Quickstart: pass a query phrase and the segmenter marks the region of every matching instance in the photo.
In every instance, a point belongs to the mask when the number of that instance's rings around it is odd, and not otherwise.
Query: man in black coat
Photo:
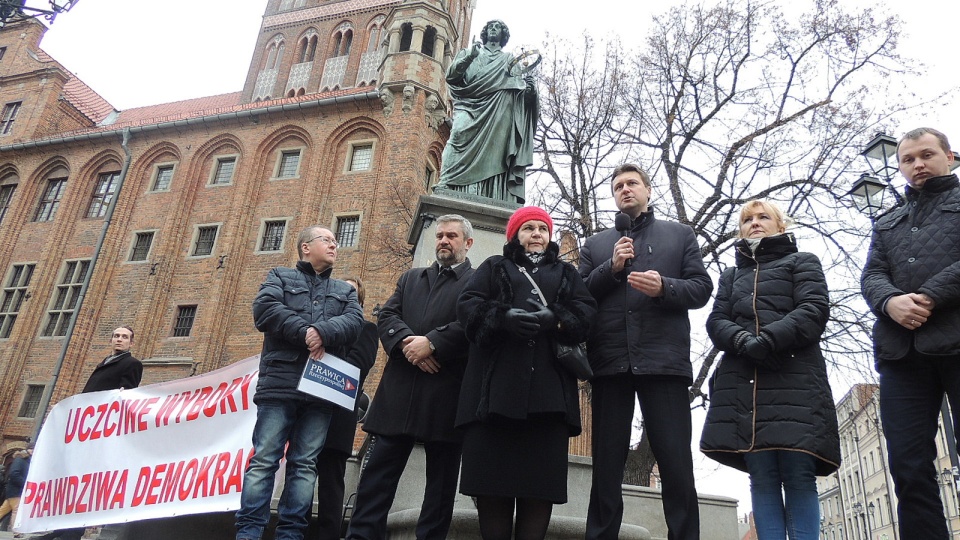
[[[649,440],[661,474],[663,507],[670,540],[699,540],[698,500],[694,480],[691,449],[692,428],[688,392],[692,380],[689,311],[706,305],[714,286],[704,267],[694,232],[689,226],[656,219],[648,204],[652,187],[648,176],[638,165],[623,164],[614,171],[611,187],[619,211],[618,226],[588,238],[581,252],[579,271],[599,307],[588,344],[588,354],[592,369],[593,473],[586,529],[586,540],[617,539],[624,511],[621,486],[633,422],[635,397],[639,402]]]
[[[130,326],[123,326],[114,330],[111,340],[113,348],[113,353],[98,364],[88,379],[82,391],[84,393],[108,390],[137,388],[141,381],[143,370],[143,364],[130,353],[134,338],[134,332]]]
[[[129,326],[122,326],[114,330],[111,340],[113,352],[99,363],[89,377],[81,393],[86,393],[110,390],[137,388],[141,381],[143,370],[143,364],[130,353],[134,338],[134,330]],[[81,539],[85,531],[84,527],[53,531],[34,538],[38,540],[77,540]]]
[[[954,158],[946,135],[930,128],[920,128],[909,132],[900,139],[897,150],[900,171],[907,180],[905,204],[876,220],[866,267],[861,278],[862,291],[871,310],[877,317],[873,333],[876,365],[880,386],[880,412],[887,443],[890,468],[899,502],[898,510],[901,538],[945,539],[949,537],[937,484],[938,474],[935,467],[937,420],[944,394],[949,398],[956,426],[960,409],[960,240],[960,181],[950,171]]]
[[[457,297],[474,271],[466,255],[473,242],[471,223],[460,215],[446,215],[437,218],[436,239],[436,263],[428,267],[408,270],[400,277],[395,291],[380,313],[378,323],[381,342],[389,357],[364,424],[364,430],[376,436],[358,486],[357,499],[347,536],[352,539],[379,540],[386,538],[386,521],[402,474],[415,443],[424,443],[427,476],[424,499],[416,530],[417,540],[443,540],[451,524],[461,453],[461,438],[453,426],[468,349],[468,343],[456,314]]]

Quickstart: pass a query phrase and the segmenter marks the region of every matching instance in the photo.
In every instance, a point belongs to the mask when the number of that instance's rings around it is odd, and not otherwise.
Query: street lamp
[[[863,213],[867,213],[872,222],[882,208],[883,198],[884,192],[888,184],[881,181],[876,177],[864,172],[853,185],[848,193],[852,198],[857,210]]]
[[[68,11],[74,7],[79,0],[47,0],[51,9],[45,9],[28,6],[26,4],[26,0],[0,0],[0,27],[2,27],[11,21],[33,18],[41,16],[52,24],[57,15]]]

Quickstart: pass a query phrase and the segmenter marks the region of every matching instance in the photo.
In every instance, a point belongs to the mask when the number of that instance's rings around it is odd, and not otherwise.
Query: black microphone
[[[615,214],[615,229],[621,232],[621,237],[626,237],[631,227],[631,219],[629,215],[622,213]],[[629,267],[632,263],[632,258],[625,261],[625,267]]]

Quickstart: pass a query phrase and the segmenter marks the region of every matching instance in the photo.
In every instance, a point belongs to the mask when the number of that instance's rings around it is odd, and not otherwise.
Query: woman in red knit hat
[[[586,340],[597,305],[574,267],[558,258],[559,246],[551,240],[554,225],[548,213],[537,207],[522,207],[509,219],[503,255],[491,257],[479,266],[461,294],[458,304],[458,317],[471,344],[459,402],[456,423],[464,432],[460,492],[476,498],[481,534],[484,540],[537,540],[545,538],[554,504],[566,503],[568,438],[581,432],[577,379],[556,362],[555,342],[573,345]]]

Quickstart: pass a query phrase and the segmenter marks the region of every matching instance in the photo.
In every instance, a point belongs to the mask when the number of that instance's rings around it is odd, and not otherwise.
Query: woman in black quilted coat
[[[581,432],[577,379],[557,363],[554,350],[557,341],[572,345],[586,340],[597,305],[574,267],[558,259],[559,246],[550,240],[554,223],[540,207],[524,207],[517,210],[507,224],[507,241],[502,256],[492,256],[479,266],[459,296],[457,311],[470,345],[455,424],[464,432],[460,492],[476,498],[481,537],[485,540],[543,540],[550,521],[553,504],[566,503],[568,440]],[[535,281],[547,302],[545,307],[524,273]]]
[[[819,343],[829,315],[827,284],[819,260],[815,255],[798,251],[794,234],[785,232],[786,222],[781,210],[768,201],[750,201],[740,210],[740,239],[736,243],[736,266],[723,271],[713,309],[706,323],[709,335],[716,347],[725,352],[711,379],[710,405],[701,440],[701,449],[709,458],[749,473],[753,508],[759,540],[805,540],[819,537],[819,510],[816,477],[833,473],[840,464],[839,436],[835,408]]]

